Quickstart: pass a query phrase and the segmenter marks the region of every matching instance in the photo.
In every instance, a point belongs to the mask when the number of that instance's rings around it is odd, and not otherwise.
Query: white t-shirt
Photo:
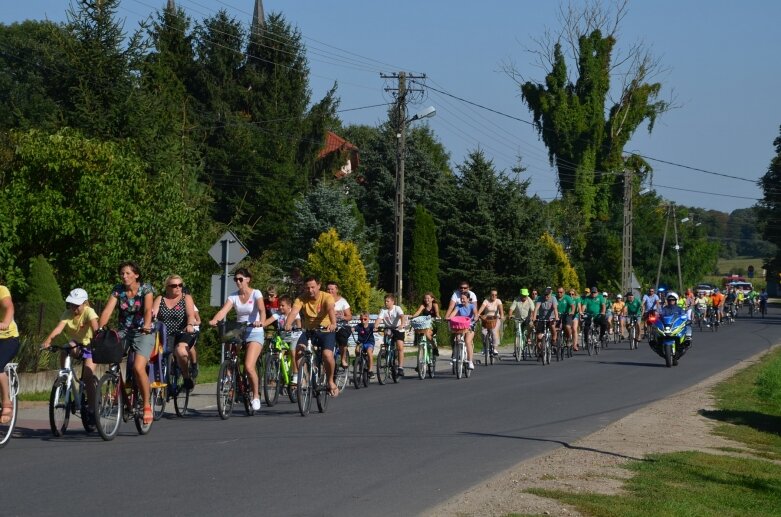
[[[375,324],[378,326],[384,326],[386,329],[401,330],[403,315],[402,309],[398,306],[394,306],[392,310],[382,309]]]
[[[257,300],[262,300],[263,296],[259,290],[253,289],[247,302],[246,303],[242,303],[239,296],[238,291],[233,293],[229,296],[229,299],[233,304],[236,311],[238,322],[244,322],[253,323],[259,320],[259,310],[257,304]]]
[[[460,303],[461,291],[457,290],[453,292],[453,293],[450,300],[456,303]],[[475,293],[470,290],[468,291],[469,297],[469,299],[471,303],[476,305],[477,303],[477,298]]]
[[[200,330],[200,325],[193,325],[193,331],[195,332],[199,332]],[[198,314],[199,310],[197,307],[198,306],[193,305],[194,312]]]
[[[344,311],[350,308],[349,303],[343,298],[339,298],[341,299],[335,301],[334,307],[336,315],[337,321],[344,320]]]

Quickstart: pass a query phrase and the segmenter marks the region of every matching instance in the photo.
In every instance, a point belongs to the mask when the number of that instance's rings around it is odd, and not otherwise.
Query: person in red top
[[[724,295],[718,289],[714,289],[713,293],[711,297],[712,305],[716,311],[718,323],[721,323],[722,319],[724,303],[725,299]]]
[[[277,288],[272,285],[267,288],[267,295],[264,299],[265,312],[267,317],[273,314],[278,314],[280,307],[280,300],[277,293]]]

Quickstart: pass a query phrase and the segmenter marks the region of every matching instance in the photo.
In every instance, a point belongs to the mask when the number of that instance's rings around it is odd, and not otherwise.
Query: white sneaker
[[[251,405],[253,411],[259,411],[261,408],[261,402],[259,398],[257,398],[252,400]]]
[[[469,361],[468,364],[468,369],[473,370],[474,370],[474,365],[472,361]]]

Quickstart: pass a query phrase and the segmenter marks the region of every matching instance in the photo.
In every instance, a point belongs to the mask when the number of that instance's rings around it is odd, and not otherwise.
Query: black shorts
[[[339,327],[336,332],[335,339],[338,346],[344,346],[348,345],[349,339],[352,333],[351,329],[348,325],[344,325]]]
[[[399,340],[404,341],[405,339],[405,332],[391,329],[385,329],[387,330],[385,331],[390,333],[393,341],[397,341]]]
[[[172,334],[168,335],[167,340],[167,344],[169,351],[173,351],[177,347],[179,343],[184,343],[187,345],[188,349],[195,345],[196,339],[198,335],[197,333],[178,332],[180,333]]]
[[[10,338],[0,339],[0,372],[4,371],[5,367],[18,353],[20,346],[20,342],[18,337],[12,337]]]

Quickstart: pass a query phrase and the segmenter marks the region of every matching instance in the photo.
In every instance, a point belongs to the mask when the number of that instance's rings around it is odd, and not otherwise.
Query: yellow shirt
[[[623,313],[623,311],[625,304],[623,301],[617,301],[612,304],[612,310],[613,314],[618,315]]]
[[[19,337],[19,333],[15,321],[12,320],[10,324],[8,329],[0,332],[0,339],[6,339],[15,337]],[[3,300],[7,298],[11,298],[10,292],[6,286],[0,285],[0,300]],[[6,315],[5,309],[0,305],[0,321],[4,320]]]
[[[320,326],[325,327],[331,324],[328,311],[328,305],[333,307],[334,303],[333,297],[325,291],[321,291],[317,297],[313,299],[305,298],[301,297],[296,299],[293,306],[294,310],[301,309],[302,320],[304,323],[304,329],[315,329]]]
[[[93,330],[90,324],[91,321],[98,319],[98,315],[92,307],[87,306],[80,315],[74,317],[72,311],[66,310],[59,319],[65,322],[64,332],[69,339],[75,341],[80,344],[88,346],[93,336]]]

